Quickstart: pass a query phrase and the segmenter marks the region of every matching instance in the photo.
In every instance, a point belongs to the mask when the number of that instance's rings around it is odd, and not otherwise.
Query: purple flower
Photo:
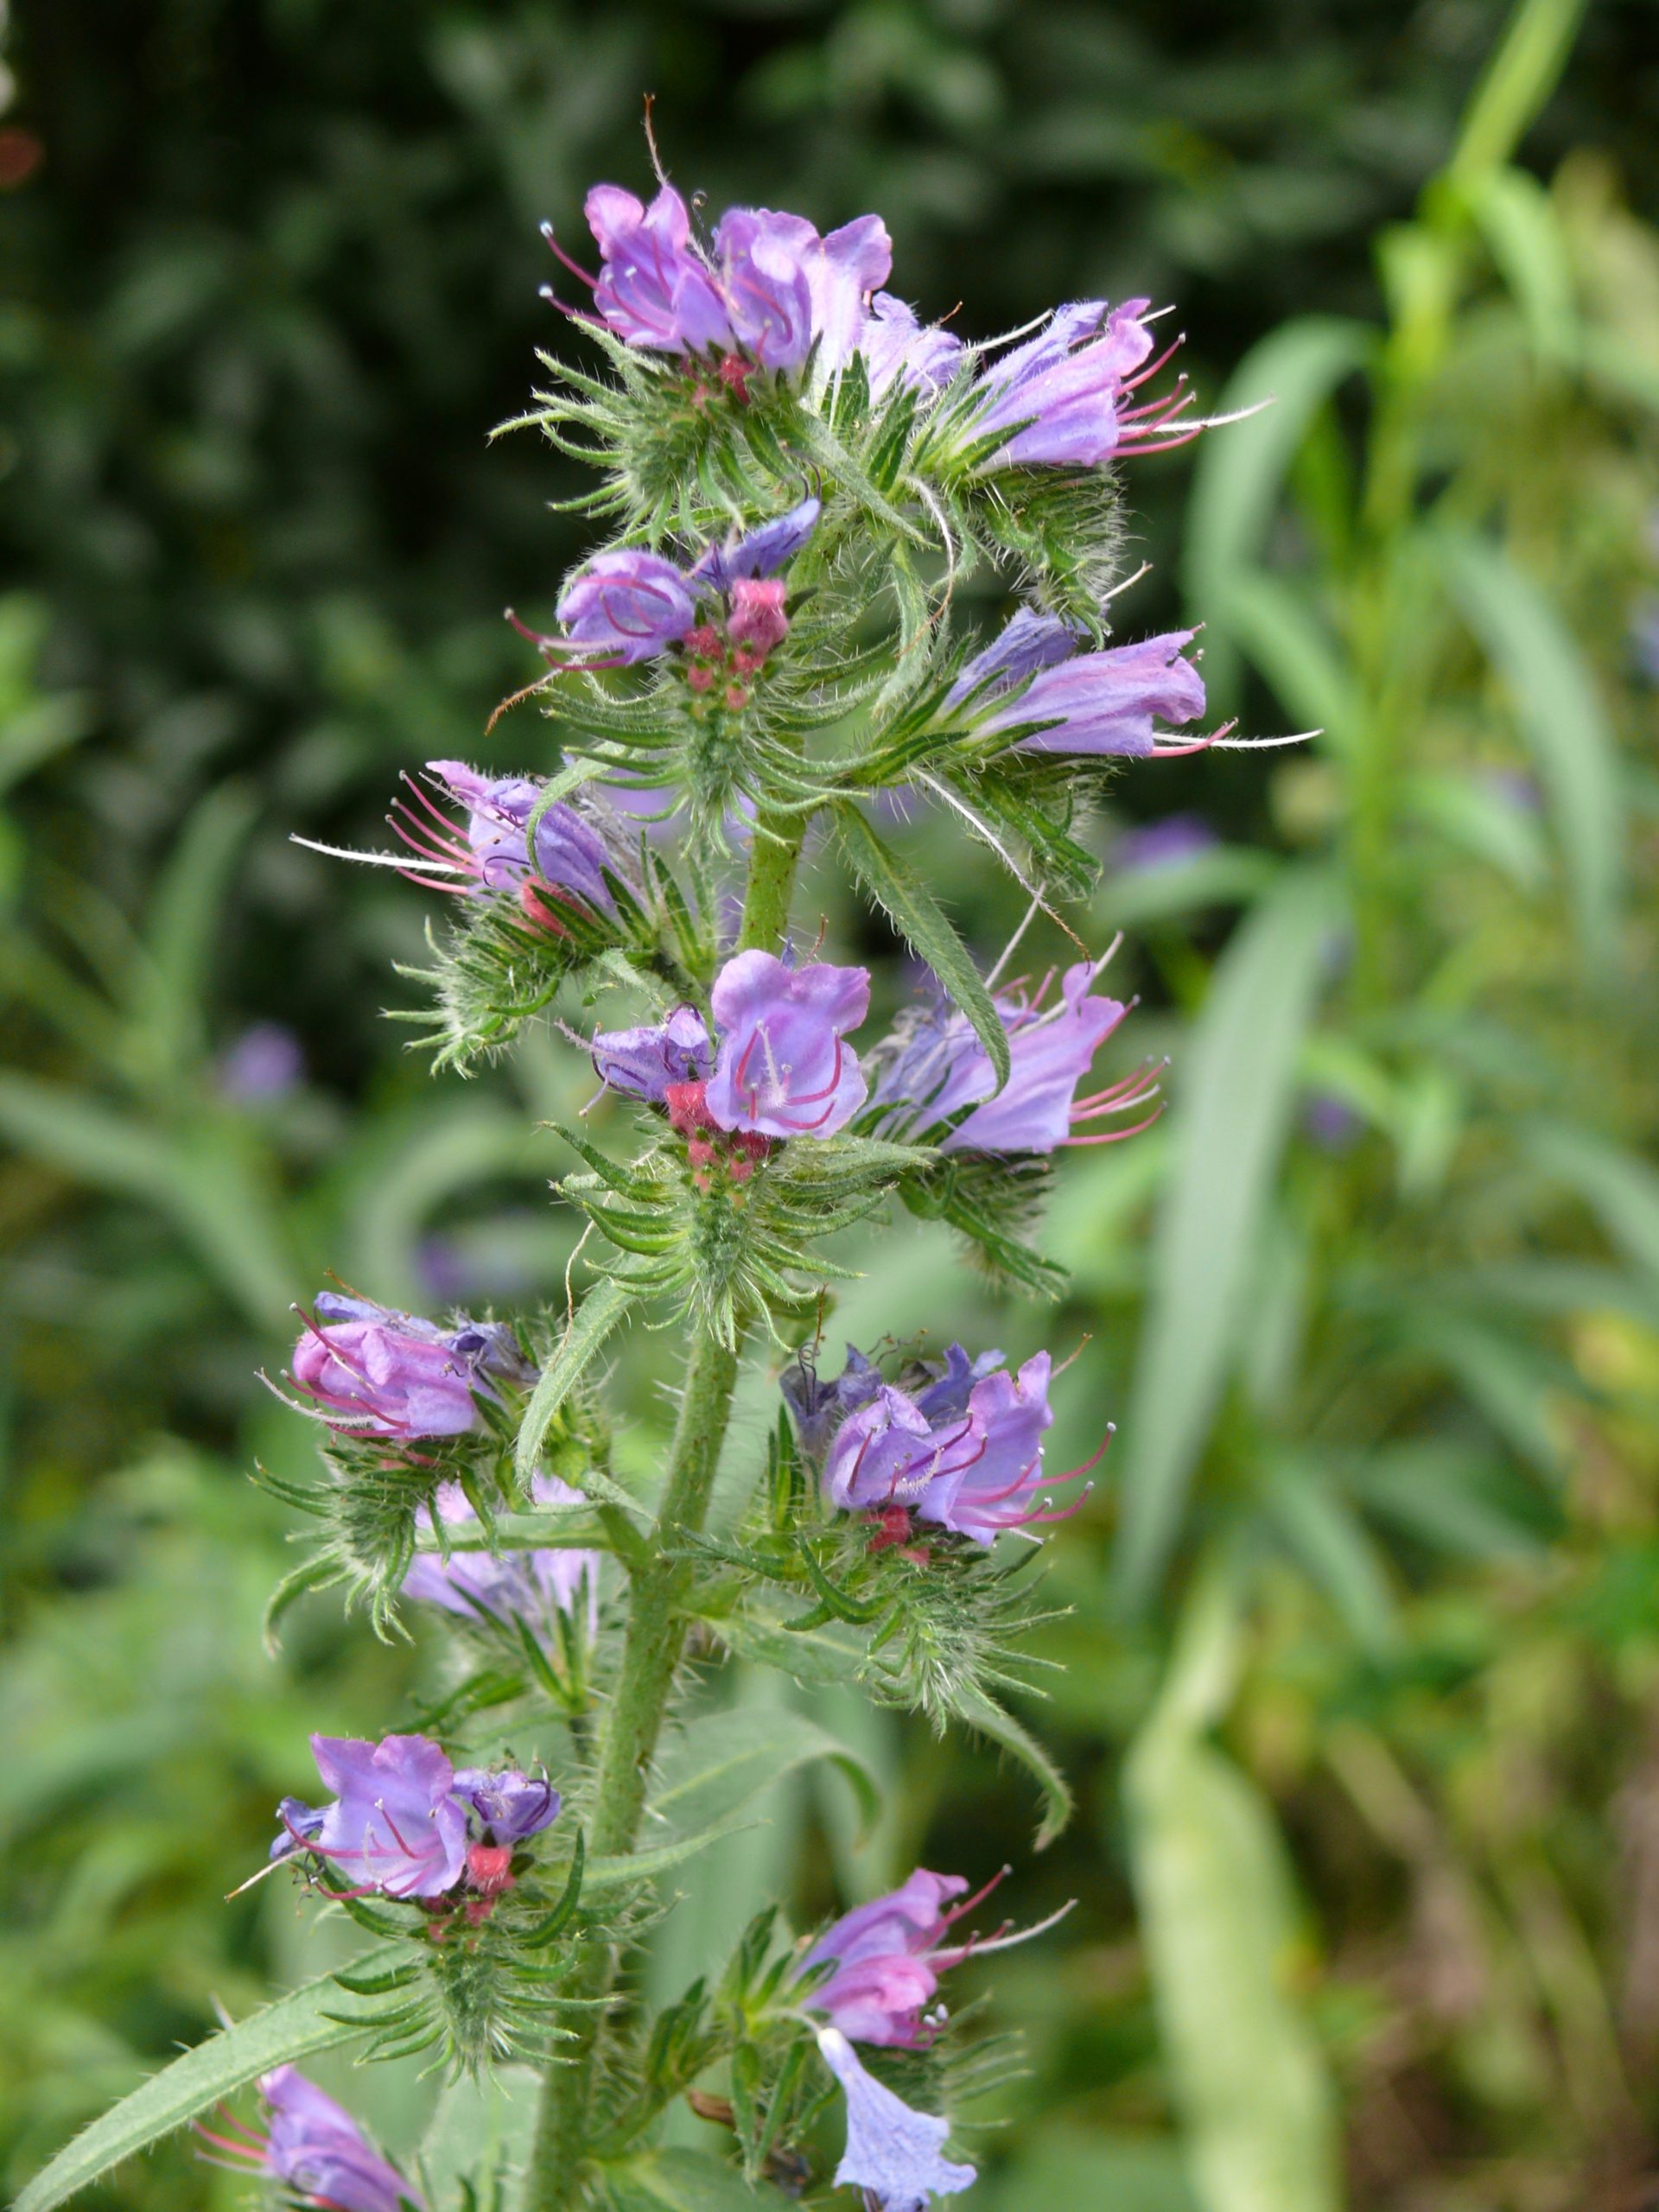
[[[456,1771],[454,1785],[456,1796],[472,1808],[493,1847],[510,1847],[544,1829],[557,1817],[561,1805],[561,1796],[543,1777],[531,1777],[514,1768],[493,1771],[474,1769]]]
[[[1009,621],[997,638],[966,664],[946,696],[946,704],[959,705],[971,700],[977,708],[1028,682],[1039,671],[1071,658],[1076,652],[1079,634],[1071,623],[1023,607]]]
[[[1147,871],[1185,861],[1214,849],[1218,842],[1214,833],[1200,817],[1189,812],[1179,812],[1126,831],[1115,840],[1110,855],[1115,866],[1127,871]]]
[[[827,2013],[833,2026],[849,2039],[879,2045],[914,2047],[928,2040],[923,2013],[938,1986],[934,1961],[942,1938],[957,1914],[945,1909],[969,1887],[965,1878],[917,1869],[899,1889],[847,1913],[830,1927],[803,1958],[801,1972],[833,1961],[835,1972],[807,1994],[811,2009]],[[942,1958],[946,1966],[963,1955],[958,1950]]]
[[[1030,753],[1146,757],[1155,750],[1154,716],[1179,727],[1204,712],[1205,702],[1205,684],[1195,665],[1183,656],[1183,649],[1196,633],[1186,630],[1095,652],[1076,655],[1038,670],[1023,690],[997,709],[985,726],[993,730],[1041,721],[1057,725],[1020,740],[1019,749]]]
[[[752,950],[729,959],[715,982],[710,1006],[721,1036],[714,1074],[707,1087],[706,1109],[717,1128],[779,1138],[830,1135],[848,1123],[863,1103],[868,1090],[855,1053],[843,1043],[844,1034],[860,1025],[868,1010],[868,971],[816,962],[795,970],[771,954]]]
[[[695,605],[686,576],[671,561],[639,548],[620,548],[595,556],[567,585],[558,602],[558,614],[572,645],[603,657],[604,664],[630,664],[654,657],[684,636],[695,622]]]
[[[884,224],[874,214],[859,218],[823,238],[802,217],[765,209],[737,208],[724,214],[715,235],[715,256],[728,313],[739,345],[760,366],[779,371],[800,368],[817,341],[819,367],[832,370],[849,358],[859,339],[868,296],[891,272],[891,243]]]
[[[857,346],[865,360],[872,397],[880,398],[897,381],[924,394],[940,389],[956,374],[963,350],[963,340],[938,325],[920,326],[912,309],[904,302],[886,292],[875,293],[870,309]]]
[[[834,2178],[836,2184],[861,2190],[880,2212],[925,2212],[931,2197],[957,2193],[969,2187],[977,2176],[975,2167],[947,2161],[942,2150],[950,2131],[947,2120],[914,2110],[865,2070],[844,2035],[833,2026],[818,2031],[819,2050],[844,2090],[847,2112],[846,2145]]]
[[[594,1035],[591,1048],[595,1070],[604,1085],[629,1096],[661,1105],[671,1085],[705,1080],[714,1066],[714,1053],[702,1018],[690,1006],[675,1008],[662,1023]]]
[[[988,1353],[971,1363],[960,1345],[951,1346],[942,1374],[924,1389],[910,1390],[880,1383],[841,1419],[823,1461],[824,1495],[838,1508],[894,1516],[896,1523],[880,1541],[903,1541],[912,1516],[988,1548],[1004,1529],[1030,1528],[1077,1510],[1087,1492],[1063,1512],[1046,1510],[1038,1494],[1044,1489],[1042,1436],[1053,1420],[1047,1396],[1052,1364],[1047,1352],[1038,1353],[1013,1375],[1002,1368],[1001,1353]]]
[[[832,1382],[824,1382],[803,1354],[781,1375],[780,1384],[800,1446],[815,1462],[820,1461],[831,1438],[849,1413],[869,1402],[882,1388],[880,1370],[849,1344],[841,1375]]]
[[[664,183],[647,209],[636,196],[616,186],[602,184],[589,190],[584,212],[603,258],[593,302],[598,316],[616,334],[636,346],[677,353],[728,348],[734,341],[725,305],[712,273],[691,243],[688,210],[679,194]]]
[[[595,823],[569,804],[556,803],[547,808],[535,825],[533,861],[526,827],[542,797],[543,785],[528,778],[490,778],[459,760],[433,760],[424,765],[453,799],[468,810],[464,833],[459,833],[416,784],[408,785],[414,803],[396,801],[391,818],[399,835],[416,855],[423,870],[436,873],[435,863],[448,868],[457,887],[489,894],[533,882],[540,893],[572,893],[597,912],[613,917],[616,907],[604,875],[622,874],[615,856]]]
[[[291,2065],[282,2065],[259,2079],[258,2088],[271,2116],[269,2134],[257,2148],[215,2135],[207,2136],[218,2148],[244,2158],[257,2156],[264,2170],[304,2202],[332,2212],[396,2212],[405,2205],[424,2212],[424,2198],[372,2147],[349,2113]]]
[[[337,1294],[322,1293],[315,1300],[315,1319],[309,1317],[294,1354],[290,1377],[296,1390],[330,1426],[343,1430],[407,1439],[462,1434],[478,1425],[477,1397],[497,1398],[491,1376],[522,1383],[535,1379],[509,1331],[501,1325],[464,1321],[447,1332],[428,1319]]]
[[[722,544],[708,547],[690,572],[691,579],[727,593],[739,578],[772,577],[788,565],[810,541],[822,512],[822,503],[811,496],[785,513],[744,534],[734,533]]]
[[[235,1105],[255,1106],[278,1102],[290,1095],[303,1082],[307,1066],[302,1042],[293,1030],[276,1021],[263,1021],[247,1027],[219,1058],[217,1084],[222,1096]]]
[[[1009,1039],[1012,1067],[1008,1082],[998,1094],[992,1064],[966,1018],[938,992],[906,1014],[872,1056],[877,1072],[872,1103],[881,1113],[876,1126],[889,1134],[916,1134],[975,1107],[938,1141],[941,1152],[1047,1153],[1060,1146],[1114,1141],[1136,1132],[1130,1128],[1079,1137],[1072,1127],[1147,1103],[1158,1088],[1144,1068],[1085,1099],[1074,1095],[1100,1046],[1128,1011],[1122,1003],[1090,991],[1105,962],[1077,963],[1064,974],[1059,1001],[1043,1012],[1046,986],[1031,1001],[1015,989],[998,994],[995,1002]]]
[[[454,1888],[466,1871],[468,1840],[467,1808],[454,1793],[455,1772],[440,1746],[422,1735],[392,1735],[379,1743],[313,1735],[312,1748],[323,1783],[336,1793],[334,1802],[321,1808],[297,1808],[302,1817],[290,1817],[294,1801],[283,1801],[284,1830],[272,1847],[271,1858],[282,1858],[302,1847],[312,1848],[348,1871],[354,1887],[397,1898],[434,1898]]]
[[[1141,379],[1130,377],[1152,352],[1152,336],[1144,319],[1150,302],[1141,298],[1111,309],[1104,301],[1084,301],[1059,308],[1041,332],[982,371],[976,388],[972,433],[976,439],[1002,429],[1012,435],[984,466],[992,468],[1034,464],[1094,465],[1147,438],[1154,419],[1122,410],[1122,401]]]
[[[447,1559],[438,1553],[417,1553],[404,1579],[400,1593],[410,1601],[430,1603],[464,1618],[486,1617],[534,1627],[550,1623],[556,1612],[573,1612],[584,1602],[590,1631],[596,1626],[601,1554],[589,1549],[549,1548],[497,1555],[486,1551],[456,1551]],[[439,1518],[447,1527],[462,1527],[478,1519],[460,1484],[445,1483],[435,1493]],[[577,1505],[582,1502],[581,1494],[555,1477],[537,1474],[531,1482],[534,1502],[543,1505]],[[430,1530],[433,1517],[424,1507],[416,1513],[417,1526]]]

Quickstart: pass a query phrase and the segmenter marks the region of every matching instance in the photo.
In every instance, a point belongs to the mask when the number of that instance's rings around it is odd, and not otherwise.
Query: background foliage
[[[1026,2028],[1030,2069],[984,2139],[986,2212],[1074,2198],[1143,2212],[1637,2206],[1654,2188],[1659,2044],[1659,1174],[1653,1164],[1659,791],[1651,748],[1659,645],[1659,252],[1652,8],[1531,4],[1491,73],[1503,20],[1489,4],[998,5],[995,0],[459,5],[459,0],[39,0],[12,29],[16,95],[0,130],[3,530],[14,588],[0,607],[0,838],[4,1438],[0,1797],[10,1915],[0,1952],[0,2158],[11,2181],[213,2017],[322,1964],[287,1894],[217,1902],[262,1853],[274,1798],[303,1782],[306,1730],[395,1725],[434,1684],[429,1657],[302,1607],[274,1661],[256,1628],[287,1529],[245,1472],[306,1449],[250,1381],[325,1264],[393,1303],[528,1300],[556,1289],[569,1254],[537,1121],[569,1115],[588,1088],[577,1054],[534,1043],[473,1085],[434,1084],[378,1020],[387,957],[419,956],[420,895],[302,854],[287,833],[370,841],[397,769],[433,753],[536,762],[534,715],[482,724],[529,671],[501,606],[541,622],[573,536],[561,463],[526,437],[485,448],[549,335],[538,219],[573,237],[589,179],[642,180],[641,91],[683,184],[838,219],[880,207],[904,289],[930,315],[969,294],[988,330],[1085,291],[1174,297],[1208,396],[1278,396],[1267,415],[1130,479],[1149,575],[1125,626],[1204,617],[1211,689],[1253,728],[1322,728],[1301,755],[1144,766],[1122,779],[1098,927],[1124,926],[1145,1040],[1173,1053],[1174,1112],[1152,1136],[1067,1164],[1050,1241],[1073,1274],[1062,1316],[1003,1312],[1011,1351],[1080,1344],[1054,1448],[1077,1460],[1119,1420],[1108,1481],[1053,1547],[1055,1692],[1039,1722],[1080,1783],[1077,1821],[1023,1879],[1026,1916],[1078,1895],[1066,1929],[997,1974],[997,2023]],[[771,1882],[809,1914],[922,1860],[982,1878],[1028,1844],[1035,1808],[1017,1775],[849,1705],[829,1718],[894,1783],[896,1811],[862,1844],[838,1780],[791,1782],[658,1934],[662,1987]],[[992,1315],[929,1231],[833,1316],[831,1342],[908,1321],[983,1338]],[[119,2175],[88,2207],[228,2206],[238,2189],[175,2147]],[[905,835],[990,950],[1013,916],[968,849],[933,822]],[[631,1341],[621,1465],[647,1466],[665,1425],[648,1339]],[[353,2101],[406,2140],[434,2092],[391,2067],[359,2076]],[[1128,831],[1179,810],[1214,839],[1162,861]],[[728,1456],[741,1481],[767,1414],[757,1397]],[[284,1086],[264,1032],[297,1035],[304,1072]],[[705,1693],[739,1704],[778,1694],[734,1669]]]

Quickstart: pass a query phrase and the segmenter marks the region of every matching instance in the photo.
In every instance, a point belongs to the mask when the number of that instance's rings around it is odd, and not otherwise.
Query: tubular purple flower
[[[1077,650],[1079,632],[1066,620],[1022,607],[989,645],[969,660],[946,695],[946,704],[957,705],[971,702],[979,708],[1025,683],[1042,670],[1071,658]]]
[[[1046,1351],[1025,1363],[1015,1376],[1002,1369],[984,1376],[971,1386],[965,1418],[977,1448],[970,1452],[958,1446],[925,1490],[916,1507],[917,1516],[988,1547],[1005,1529],[1027,1529],[1036,1521],[1060,1516],[1040,1510],[1037,1495],[1043,1486],[1043,1434],[1054,1419],[1046,1398],[1052,1363]]]
[[[391,1735],[379,1743],[313,1735],[312,1748],[323,1783],[336,1793],[334,1802],[321,1808],[300,1808],[305,1817],[289,1821],[284,1801],[285,1827],[271,1848],[273,1859],[308,1847],[346,1869],[355,1889],[397,1898],[432,1898],[453,1890],[466,1870],[468,1838],[467,1808],[454,1793],[455,1773],[440,1745],[421,1735]]]
[[[328,2212],[398,2212],[403,2206],[425,2212],[425,2201],[417,2190],[376,2151],[348,2113],[291,2065],[282,2065],[260,2078],[257,2086],[270,2113],[269,2134],[244,2142],[200,2129],[205,2139],[238,2163],[256,2163],[302,2202]]]
[[[1141,298],[1111,309],[1104,301],[1084,301],[1059,308],[1042,332],[984,370],[979,379],[971,429],[976,439],[1001,429],[1013,434],[982,467],[993,469],[1018,465],[1096,465],[1135,440],[1125,434],[1131,425],[1121,409],[1132,374],[1152,352],[1153,338],[1144,319],[1151,302]]]
[[[958,371],[963,341],[938,325],[921,326],[911,307],[887,292],[876,292],[857,345],[865,361],[871,396],[878,399],[897,381],[925,395],[943,388]]]
[[[661,1105],[671,1085],[705,1080],[714,1067],[714,1051],[702,1017],[690,1006],[675,1008],[662,1023],[594,1035],[591,1049],[594,1068],[604,1085],[623,1095]]]
[[[509,1331],[500,1325],[465,1321],[446,1332],[425,1319],[347,1296],[320,1293],[295,1351],[290,1376],[295,1389],[329,1425],[341,1430],[410,1440],[466,1433],[478,1426],[478,1397],[499,1398],[491,1377],[520,1382],[535,1379]]]
[[[915,2047],[929,2039],[922,2013],[937,1990],[938,1975],[930,1961],[956,1915],[945,1908],[969,1888],[965,1878],[916,1869],[901,1887],[841,1916],[819,1937],[801,1961],[801,1973],[833,1961],[834,1973],[809,1993],[806,2001],[812,2010],[826,2013],[834,2027],[852,2040],[887,2046]]]
[[[984,726],[991,731],[1043,721],[1055,725],[1019,741],[1020,752],[1071,755],[1147,757],[1157,751],[1154,717],[1180,727],[1205,712],[1205,690],[1201,674],[1183,652],[1197,632],[1185,630],[1095,652],[1075,654],[1053,665],[1039,666],[1022,691],[999,706]]]
[[[724,214],[715,235],[715,254],[728,315],[739,345],[763,368],[790,371],[802,366],[817,340],[819,368],[833,370],[851,357],[864,322],[867,296],[891,273],[891,241],[878,216],[863,216],[823,238],[804,218],[766,209],[737,208]]]
[[[976,2179],[976,2168],[946,2160],[942,2150],[950,2131],[947,2120],[916,2111],[866,2071],[844,2035],[832,2026],[817,2031],[819,2050],[844,2090],[847,2115],[846,2145],[835,2176],[836,2184],[865,2190],[866,2201],[885,2212],[924,2212],[931,2197],[960,2193]]]
[[[635,195],[617,186],[602,184],[589,190],[584,213],[601,253],[601,269],[594,293],[594,312],[616,335],[639,347],[677,353],[723,350],[735,342],[727,310],[713,274],[690,243],[690,219],[684,202],[672,188],[664,184],[647,209]]]
[[[744,534],[733,534],[723,544],[709,546],[690,571],[691,580],[727,593],[740,578],[771,577],[783,570],[809,543],[821,515],[822,502],[811,496],[783,514]]]
[[[482,894],[518,887],[532,879],[545,891],[574,893],[586,906],[611,917],[616,907],[604,874],[621,872],[601,831],[572,805],[559,802],[546,809],[535,826],[533,861],[526,828],[542,795],[542,784],[527,778],[490,778],[459,760],[433,760],[425,764],[428,775],[439,780],[448,796],[468,810],[463,837],[414,784],[408,785],[413,801],[394,801],[391,822],[424,865],[436,861],[449,866],[456,880],[449,887]]]
[[[595,664],[632,664],[653,657],[685,635],[695,622],[695,605],[686,576],[672,562],[641,549],[624,547],[600,554],[582,568],[563,590],[556,608],[571,645],[601,658]]]
[[[855,1053],[842,1040],[868,1012],[869,972],[816,962],[796,970],[769,953],[752,950],[729,959],[718,975],[711,995],[711,1007],[721,1036],[714,1075],[707,1085],[706,1109],[717,1128],[783,1139],[804,1135],[828,1136],[846,1125],[864,1103],[868,1089]]]
[[[1085,1099],[1074,1095],[1099,1048],[1129,1009],[1090,988],[1111,953],[1098,962],[1078,963],[1065,972],[1057,1003],[1043,1010],[1048,982],[1030,1000],[1016,988],[1000,992],[995,1001],[1009,1038],[1012,1067],[1008,1082],[998,1094],[991,1062],[966,1019],[938,992],[906,1014],[873,1053],[874,1127],[886,1133],[912,1135],[948,1121],[970,1104],[975,1109],[938,1140],[944,1152],[1046,1153],[1062,1146],[1121,1141],[1147,1124],[1085,1135],[1074,1134],[1075,1126],[1106,1118],[1151,1102],[1158,1090],[1154,1071],[1144,1068]]]
[[[458,1770],[454,1777],[455,1796],[471,1808],[493,1845],[511,1847],[544,1829],[558,1817],[562,1798],[544,1777],[531,1776],[513,1768],[494,1771],[471,1769]]]
[[[833,1435],[849,1413],[869,1402],[883,1387],[880,1370],[854,1346],[849,1344],[842,1373],[832,1383],[823,1381],[803,1351],[780,1377],[780,1385],[801,1447],[813,1461],[821,1461]]]
[[[597,1628],[600,1552],[587,1549],[548,1548],[497,1555],[486,1551],[416,1554],[404,1579],[400,1594],[413,1602],[431,1603],[461,1617],[523,1622],[533,1630],[550,1624],[553,1615],[584,1606],[590,1633]],[[445,1483],[435,1493],[439,1518],[446,1527],[464,1527],[478,1518],[459,1483]],[[532,1478],[531,1493],[537,1505],[574,1505],[582,1503],[582,1495],[555,1477],[538,1474]],[[433,1517],[424,1507],[416,1513],[416,1526],[429,1531]]]

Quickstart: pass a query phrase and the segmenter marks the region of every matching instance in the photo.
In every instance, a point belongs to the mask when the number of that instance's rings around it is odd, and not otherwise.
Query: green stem
[[[596,1855],[614,1856],[632,1851],[644,1808],[650,1767],[671,1697],[685,1634],[683,1604],[692,1572],[688,1562],[664,1555],[677,1531],[700,1529],[705,1518],[737,1373],[738,1354],[706,1334],[695,1342],[690,1355],[652,1554],[634,1571],[620,1671],[607,1711],[601,1739],[588,1849]],[[597,1946],[574,1978],[569,1994],[582,2001],[572,2012],[574,2039],[549,2074],[537,2126],[528,2212],[563,2212],[581,2201],[582,2163],[589,2135],[588,2112],[596,2048],[603,2017],[600,2005],[613,1985],[616,1960],[606,1948]]]
[[[763,809],[758,814],[754,825],[749,876],[738,949],[774,950],[781,941],[788,921],[791,897],[807,824],[805,816],[773,816]]]

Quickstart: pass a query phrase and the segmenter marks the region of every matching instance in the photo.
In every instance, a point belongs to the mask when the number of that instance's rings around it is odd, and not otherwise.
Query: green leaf
[[[785,1774],[820,1760],[830,1761],[846,1776],[857,1797],[867,1829],[880,1814],[880,1794],[875,1777],[861,1759],[816,1723],[795,1713],[747,1705],[740,1710],[703,1715],[691,1721],[665,1749],[661,1764],[663,1778],[652,1800],[652,1813],[675,1830],[696,1830],[725,1819]]]
[[[1285,1459],[1274,1468],[1266,1485],[1266,1503],[1288,1547],[1314,1584],[1324,1592],[1360,1649],[1375,1660],[1386,1658],[1399,1647],[1399,1624],[1393,1592],[1371,1538],[1333,1482],[1329,1469],[1297,1459]]]
[[[1128,1457],[1116,1575],[1122,1594],[1136,1605],[1149,1599],[1177,1537],[1187,1490],[1237,1346],[1248,1273],[1294,1109],[1300,1049],[1314,1007],[1321,952],[1332,915],[1332,887],[1323,874],[1300,869],[1285,875],[1241,928],[1219,962],[1181,1068],[1168,1176],[1153,1236],[1150,1294],[1123,1434]]]
[[[554,1355],[543,1370],[524,1409],[516,1447],[516,1464],[521,1479],[527,1484],[535,1472],[543,1444],[555,1415],[634,1300],[633,1289],[625,1280],[607,1276],[593,1287],[578,1306]]]
[[[785,2212],[791,2201],[769,2183],[747,2181],[741,2171],[702,2152],[686,2149],[664,2148],[601,2168],[605,2200],[618,2212]]]
[[[1037,1781],[1045,1808],[1034,1840],[1034,1849],[1043,1850],[1065,1828],[1073,1809],[1072,1794],[1065,1776],[1037,1738],[1004,1708],[981,1692],[957,1694],[952,1710],[968,1726],[1009,1753]]]
[[[1287,1854],[1269,1805],[1254,1783],[1205,1739],[1230,1702],[1240,1659],[1236,1597],[1215,1573],[1196,1585],[1166,1685],[1124,1769],[1133,1874],[1158,2018],[1198,2193],[1207,2212],[1338,2212],[1342,2202],[1334,2101],[1316,2037],[1286,1987],[1297,1926]]]
[[[211,792],[193,810],[149,901],[145,935],[149,958],[137,965],[130,1014],[138,1059],[148,1084],[160,1085],[183,1081],[207,1049],[206,1008],[213,963],[223,937],[223,912],[233,867],[255,817],[255,802],[247,789],[231,782]]]
[[[275,2067],[348,2040],[371,2022],[368,2010],[358,2020],[337,2018],[346,2000],[333,1975],[325,1975],[291,1993],[186,2053],[144,2082],[78,2135],[22,2190],[12,2212],[48,2212],[127,2159]],[[401,1947],[388,1945],[354,1961],[354,1972],[395,1961]]]
[[[1548,798],[1586,961],[1602,963],[1611,956],[1624,872],[1624,804],[1618,755],[1591,668],[1551,598],[1497,545],[1476,537],[1445,533],[1438,540],[1442,564],[1467,621],[1510,694],[1513,707]]]
[[[752,1824],[734,1815],[671,1841],[629,1854],[590,1858],[587,1862],[581,1889],[583,1899],[653,1878],[698,1855],[714,1844]]]
[[[1511,159],[1526,131],[1554,89],[1574,42],[1586,0],[1520,0],[1511,16],[1503,41],[1484,71],[1469,105],[1448,174],[1460,184]]]
[[[1007,1036],[990,995],[963,941],[919,876],[880,838],[857,807],[845,803],[836,809],[836,822],[847,859],[863,889],[883,910],[917,955],[932,969],[954,1002],[966,1016],[992,1062],[999,1090],[1007,1082],[1011,1063]]]
[[[477,2075],[463,2074],[442,2089],[429,2127],[420,2146],[419,2163],[429,2203],[458,2208],[463,2183],[472,2183],[481,2208],[494,2209],[511,2201],[500,2184],[509,2177],[523,2175],[528,2168],[537,2113],[541,2077],[531,2066],[500,2066]]]
[[[1550,193],[1532,174],[1515,168],[1501,168],[1470,179],[1460,194],[1484,236],[1495,264],[1522,312],[1535,353],[1542,360],[1571,365],[1579,356],[1580,329],[1571,251]]]
[[[1608,1237],[1643,1269],[1659,1278],[1659,1171],[1633,1154],[1590,1131],[1564,1124],[1540,1124],[1527,1134],[1527,1147],[1541,1170],[1576,1192],[1599,1218]]]
[[[1290,467],[1312,419],[1338,385],[1366,359],[1376,334],[1363,323],[1333,317],[1306,317],[1287,323],[1259,343],[1241,363],[1217,404],[1220,414],[1271,402],[1260,413],[1200,443],[1187,522],[1184,588],[1196,618],[1206,620],[1205,673],[1214,696],[1226,696],[1236,683],[1236,584],[1255,567]]]

